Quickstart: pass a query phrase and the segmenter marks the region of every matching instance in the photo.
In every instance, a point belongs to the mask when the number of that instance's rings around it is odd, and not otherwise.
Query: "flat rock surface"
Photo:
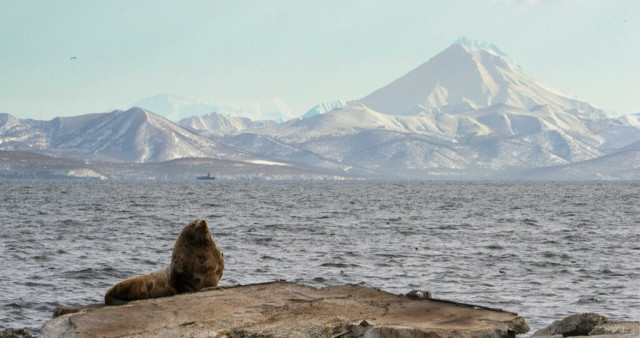
[[[414,299],[352,284],[318,289],[282,281],[268,283],[247,285],[134,302],[125,305],[87,308],[75,313],[67,313],[51,320],[42,328],[43,337],[68,336],[134,337],[153,336],[209,336],[226,337],[299,336],[332,337],[338,335],[343,337],[368,336],[448,336],[507,337],[526,332],[530,329],[522,318],[512,313],[475,306],[430,299]]]

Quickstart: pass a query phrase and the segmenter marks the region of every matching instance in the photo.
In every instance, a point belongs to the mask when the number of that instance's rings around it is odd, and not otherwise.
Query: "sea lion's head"
[[[176,243],[176,245],[182,242],[182,244],[192,246],[196,245],[197,246],[207,245],[208,243],[212,241],[210,233],[207,222],[203,220],[197,219],[188,224],[182,231]]]

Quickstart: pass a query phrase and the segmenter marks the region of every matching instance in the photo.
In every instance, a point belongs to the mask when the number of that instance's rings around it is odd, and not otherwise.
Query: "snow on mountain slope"
[[[588,160],[561,165],[539,168],[530,168],[509,176],[506,178],[513,178],[531,180],[640,180],[640,148],[618,151],[611,154]]]
[[[321,114],[337,109],[341,108],[346,105],[346,102],[342,100],[335,100],[321,103],[315,106],[302,115],[301,118],[306,118]]]
[[[293,120],[268,129],[260,133],[269,135],[285,142],[298,143],[317,138],[332,137],[351,134],[365,130],[380,129],[404,132],[414,132],[421,133],[426,132],[438,134],[443,134],[438,129],[437,123],[427,118],[415,116],[399,117],[387,115],[374,111],[361,104],[348,104],[347,106],[322,114],[303,119]]]
[[[282,124],[256,132],[268,136],[272,139],[315,153],[321,156],[355,168],[373,170],[379,172],[417,175],[419,171],[448,168],[454,170],[503,170],[519,168],[559,165],[596,158],[605,154],[598,147],[602,142],[603,136],[597,133],[610,129],[611,121],[607,122],[609,127],[592,128],[588,122],[592,120],[572,115],[557,107],[551,106],[536,106],[531,109],[519,108],[501,104],[457,114],[446,114],[432,111],[413,116],[393,116],[376,112],[361,104],[350,103],[345,107],[323,114]],[[256,151],[249,146],[244,146],[245,150]]]
[[[461,170],[483,172],[521,168],[549,166],[569,163],[570,152],[573,140],[566,140],[556,133],[550,132],[511,138],[486,138],[467,143],[452,143],[428,136],[380,129],[381,130],[366,130],[354,133],[319,139],[312,139],[298,145],[300,147],[355,168],[372,170],[376,172],[408,178],[416,178],[428,171],[439,170]],[[587,153],[584,158],[594,158]]]
[[[608,129],[601,133],[602,143],[599,148],[607,151],[614,150],[625,147],[636,142],[640,141],[640,116],[626,115],[627,116],[622,116],[608,124]]]
[[[631,126],[635,127],[640,128],[640,114],[634,114],[630,115],[627,115],[619,117],[618,120]]]
[[[117,111],[109,114],[105,120],[86,130],[85,134],[78,138],[84,153],[91,154],[100,159],[142,163],[164,161],[180,158],[193,157],[210,157],[224,159],[232,158],[237,159],[246,155],[209,139],[186,130],[159,116],[139,108],[132,108],[125,112]],[[59,144],[56,149],[62,149]]]
[[[464,154],[465,149],[455,144],[440,141],[436,138],[414,134],[409,134],[391,130],[378,129],[380,130],[364,130],[356,133],[320,139],[310,140],[301,144],[301,148],[307,149],[353,167],[352,172],[366,173],[371,172],[390,177],[406,177],[408,172],[427,169],[461,169],[472,165]]]
[[[318,154],[292,145],[287,144],[267,136],[248,133],[225,137],[226,138],[219,140],[227,145],[231,146],[238,149],[242,149],[262,156],[268,159],[271,159],[307,168],[318,168],[343,171],[346,167],[335,161],[333,161]]]
[[[466,37],[462,37],[453,43],[456,45],[459,45],[470,51],[482,51],[498,56],[502,57],[506,61],[507,61],[511,64],[515,64],[508,55],[493,44],[482,42]]]
[[[592,117],[604,117],[603,113],[585,102],[571,98],[566,95],[539,82],[524,72],[495,46],[482,44],[468,39],[461,39],[425,63],[398,79],[359,100],[372,109],[389,115],[414,115],[422,111],[437,110],[446,107],[467,106],[472,109],[503,103],[511,106],[529,109],[537,105],[544,104],[556,106],[566,110],[571,110],[573,114]]]
[[[208,137],[216,137],[240,132],[247,129],[257,129],[271,126],[275,126],[277,122],[270,120],[254,121],[248,118],[243,117],[225,116],[216,113],[212,113],[207,115],[201,115],[193,116],[180,120],[177,124],[189,130]]]
[[[0,114],[0,150],[15,151],[37,151],[43,153],[50,153],[49,146],[50,131],[55,128],[53,121],[42,121],[27,119],[25,120],[19,119],[7,114]]]
[[[424,112],[420,115],[408,116],[396,116],[379,113],[361,104],[351,103],[343,108],[309,118],[292,121],[259,132],[287,142],[304,142],[311,139],[344,135],[364,130],[379,129],[425,135],[456,143],[473,141],[479,138],[496,137],[511,137],[515,135],[525,135],[548,130],[561,130],[569,135],[578,134],[589,140],[594,144],[598,144],[595,133],[579,118],[563,111],[543,106],[537,106],[530,110],[499,104],[485,108],[458,114],[446,114],[435,112]]]

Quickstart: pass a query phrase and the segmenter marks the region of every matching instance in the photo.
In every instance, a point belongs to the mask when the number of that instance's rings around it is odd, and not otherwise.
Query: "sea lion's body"
[[[105,296],[105,303],[109,305],[125,303],[134,300],[171,296],[179,293],[199,291],[203,288],[217,286],[224,268],[224,262],[222,254],[213,241],[206,222],[202,220],[195,220],[188,224],[182,231],[177,240],[173,250],[171,264],[164,268],[145,275],[128,278],[109,289]]]

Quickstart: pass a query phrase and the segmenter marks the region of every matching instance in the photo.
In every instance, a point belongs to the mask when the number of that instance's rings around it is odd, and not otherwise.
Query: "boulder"
[[[638,338],[639,330],[639,322],[614,322],[603,316],[595,313],[585,313],[583,314],[573,315],[554,322],[547,327],[535,332],[531,337],[565,337],[574,336],[578,337],[587,336],[616,337],[620,338],[627,337]]]
[[[586,336],[599,324],[605,323],[609,321],[606,317],[593,313],[585,313],[583,314],[573,315],[554,322],[547,327],[535,332],[532,336],[548,336],[561,335],[565,337],[568,336]]]

